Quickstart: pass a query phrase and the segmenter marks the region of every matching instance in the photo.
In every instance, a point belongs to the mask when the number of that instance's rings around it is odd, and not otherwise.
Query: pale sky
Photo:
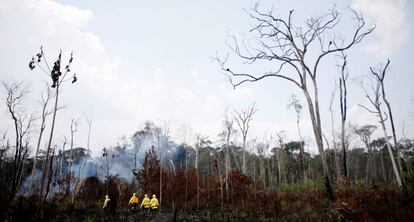
[[[301,101],[305,102],[300,90],[280,79],[269,79],[257,83],[244,85],[234,90],[219,70],[219,66],[211,60],[217,53],[224,55],[230,51],[225,42],[230,34],[248,38],[253,22],[244,10],[253,6],[255,2],[250,0],[206,1],[177,0],[173,1],[119,1],[93,0],[89,1],[11,0],[0,0],[0,25],[1,31],[0,52],[0,80],[25,80],[33,83],[27,103],[30,110],[41,111],[37,103],[44,80],[50,80],[38,70],[30,71],[27,63],[42,44],[50,61],[56,59],[59,49],[63,50],[67,59],[70,52],[74,53],[73,71],[77,73],[78,83],[64,85],[60,101],[69,108],[58,113],[55,138],[55,143],[61,144],[63,135],[70,136],[70,118],[83,118],[86,113],[92,120],[91,148],[97,153],[105,146],[115,145],[123,135],[129,137],[142,126],[144,121],[151,120],[161,125],[163,121],[169,121],[173,138],[181,141],[179,130],[183,124],[215,141],[220,130],[224,107],[239,109],[255,102],[259,110],[252,121],[251,137],[257,136],[260,140],[264,135],[285,129],[289,140],[298,140],[295,122],[296,114],[291,110],[287,110],[286,105],[291,94],[298,94]],[[405,0],[349,0],[336,2],[336,7],[344,13],[342,17],[344,26],[339,30],[346,37],[353,26],[347,6],[362,12],[370,25],[376,24],[375,32],[348,53],[351,79],[368,73],[368,68],[390,58],[391,64],[386,83],[389,99],[394,109],[396,124],[400,135],[402,123],[405,122],[407,134],[414,137],[414,91],[410,88],[414,79],[410,66],[414,49],[413,37],[413,2]],[[260,1],[260,8],[267,10],[271,8],[278,15],[285,16],[293,8],[295,21],[302,25],[305,18],[323,13],[334,6],[335,1],[327,0],[302,1],[296,0],[278,0],[274,1]],[[322,64],[319,82],[323,126],[326,133],[330,132],[330,116],[328,110],[330,93],[339,74],[333,57]],[[367,104],[359,89],[351,80],[349,84],[349,122],[360,124],[377,124],[375,117],[358,107],[359,103]],[[79,130],[75,136],[75,146],[86,146],[87,126],[85,119],[81,119]],[[303,136],[312,144],[313,136],[306,106],[302,115]],[[12,123],[3,104],[1,105],[0,119],[1,133],[8,128],[12,139]],[[243,67],[233,54],[230,58],[231,66],[242,71]],[[271,63],[257,68],[257,71],[271,69]],[[335,99],[335,115],[339,115],[339,101]],[[3,101],[5,96],[3,91],[1,95]],[[34,142],[38,135],[34,133]]]

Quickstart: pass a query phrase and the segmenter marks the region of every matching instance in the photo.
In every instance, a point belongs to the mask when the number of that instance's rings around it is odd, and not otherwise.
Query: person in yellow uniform
[[[110,199],[108,195],[106,195],[105,198],[104,202],[103,207],[104,212],[108,212]]]
[[[148,215],[149,213],[151,200],[149,199],[147,194],[145,194],[143,199],[141,203],[141,208],[144,208],[145,213]]]
[[[130,199],[128,205],[129,205],[132,212],[136,212],[138,209],[139,200],[137,196],[136,197],[136,193],[133,193],[133,195]]]
[[[159,205],[158,199],[157,199],[155,194],[154,193],[150,202],[151,212],[152,216],[155,215],[156,211],[157,212]]]

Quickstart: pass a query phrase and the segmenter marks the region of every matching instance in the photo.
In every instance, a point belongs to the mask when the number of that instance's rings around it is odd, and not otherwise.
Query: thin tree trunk
[[[162,195],[162,191],[163,191],[162,187],[163,183],[163,160],[164,156],[163,155],[163,151],[161,150],[160,141],[160,135],[158,135],[158,146],[160,150],[161,159],[160,164],[160,182],[159,189],[160,195],[159,206],[159,210],[161,211]]]
[[[277,162],[278,174],[278,180],[279,186],[282,182],[282,164],[283,158],[281,154],[281,147],[278,151],[277,149],[277,155],[276,153],[277,160],[278,164]]]
[[[49,158],[49,154],[52,141],[53,137],[55,123],[57,110],[58,106],[59,90],[59,84],[57,84],[56,87],[55,101],[53,113],[52,123],[51,128],[50,135],[47,147],[46,154],[45,162],[42,173],[40,188],[39,203],[39,207],[42,208],[43,206],[42,196],[43,196],[44,181],[46,176],[47,167]]]
[[[382,81],[382,91],[383,99],[387,107],[390,120],[391,128],[392,133],[393,137],[394,146],[396,150],[396,156],[397,164],[400,175],[403,175],[403,170],[401,160],[401,155],[398,141],[397,143],[397,138],[395,130],[394,121],[390,103],[389,102],[386,98],[385,93],[384,84]],[[401,179],[401,185],[406,196],[408,196],[408,192],[407,187],[405,183],[404,176],[402,176]]]
[[[336,178],[339,179],[341,175],[340,165],[339,160],[338,153],[339,153],[336,142],[336,136],[334,130],[334,116],[332,107],[333,103],[334,92],[333,91],[330,105],[331,121],[331,131],[333,146],[332,146],[334,150],[334,156],[335,166]]]
[[[90,152],[90,138],[91,130],[92,120],[89,120],[87,117],[88,130],[87,145],[87,150],[88,154],[86,158],[85,159],[83,166],[83,170],[82,177],[84,174],[84,169],[86,166]]]
[[[188,166],[187,160],[188,162],[187,157],[188,159],[187,154],[187,150],[186,148],[185,159],[186,157],[185,162],[185,189],[184,206],[185,214],[187,214],[187,202],[188,186],[188,173],[187,164]]]
[[[297,126],[300,143],[300,152],[299,154],[300,162],[301,169],[303,176],[304,181],[306,184],[307,180],[307,175],[304,160],[304,144],[302,140],[301,132],[299,122],[299,120],[297,120]]]
[[[243,136],[243,142],[242,146],[243,150],[242,153],[243,151],[242,156],[242,170],[243,174],[247,174],[246,163],[246,136]]]
[[[310,115],[314,134],[317,145],[321,158],[323,169],[323,174],[325,181],[325,185],[327,193],[329,199],[333,200],[334,198],[330,180],[329,175],[324,149],[322,140],[321,131],[318,102],[316,82],[314,80],[315,100],[315,110],[314,108],[312,100],[306,88],[303,89],[303,91],[307,100]]]
[[[342,120],[341,129],[341,146],[343,158],[343,163],[342,161],[343,169],[343,175],[347,181],[346,177],[347,178],[348,177],[347,162],[347,155],[345,143],[345,122],[346,121]]]
[[[46,201],[49,192],[50,190],[50,186],[53,176],[53,163],[55,151],[55,147],[54,147],[51,158],[50,157],[49,170],[48,181],[47,183],[46,190],[44,198]]]
[[[38,156],[40,148],[41,140],[45,127],[45,120],[44,116],[45,112],[43,109],[42,115],[42,119],[41,128],[39,134],[36,151],[33,165],[32,169],[30,182],[29,189],[29,195],[32,195],[34,178],[37,165],[38,161]]]
[[[392,166],[397,183],[400,188],[402,188],[402,183],[399,172],[397,166],[395,162],[394,156],[392,151],[391,146],[388,140],[388,136],[387,134],[385,125],[383,117],[381,112],[379,112],[380,121],[384,135],[386,142],[387,147],[392,165]]]
[[[66,141],[64,141],[62,149],[61,161],[60,164],[61,164],[60,169],[60,176],[62,179],[63,175],[63,168],[64,158],[64,154],[66,143]]]
[[[381,156],[380,157],[381,159],[380,160],[382,171],[382,175],[384,183],[385,184],[387,183],[387,179],[385,166],[384,161],[384,155],[382,151],[380,153]]]

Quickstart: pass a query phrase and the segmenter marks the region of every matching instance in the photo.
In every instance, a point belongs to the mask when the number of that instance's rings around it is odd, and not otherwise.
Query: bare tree
[[[395,162],[394,156],[392,150],[391,145],[388,139],[388,134],[386,129],[385,122],[388,118],[386,114],[382,112],[382,109],[381,104],[382,106],[381,99],[382,94],[381,91],[381,84],[379,80],[371,81],[368,85],[369,88],[370,86],[370,91],[367,90],[364,82],[361,80],[358,84],[363,90],[369,102],[374,109],[370,109],[363,105],[359,104],[360,106],[369,112],[376,115],[379,119],[379,122],[381,125],[389,154],[393,169],[396,180],[399,187],[402,188],[402,183],[399,171]]]
[[[227,73],[231,84],[236,87],[248,82],[255,82],[270,77],[280,78],[292,83],[302,90],[307,102],[315,138],[322,161],[324,178],[329,199],[334,199],[327,164],[325,157],[322,135],[322,130],[319,103],[319,94],[317,81],[319,64],[329,55],[346,51],[362,41],[364,37],[372,32],[373,28],[365,29],[365,22],[362,16],[353,10],[354,19],[357,23],[350,40],[346,42],[345,40],[336,38],[336,33],[335,28],[339,24],[341,16],[337,10],[333,9],[326,14],[306,20],[305,26],[297,26],[293,24],[293,10],[290,11],[287,19],[274,16],[272,11],[265,13],[258,10],[257,4],[249,13],[250,17],[257,23],[250,31],[258,34],[253,43],[248,46],[243,42],[243,50],[240,46],[240,42],[233,36],[233,44],[228,44],[232,51],[248,63],[254,63],[260,61],[269,61],[274,63],[275,70],[258,75],[247,73],[232,71],[226,64],[228,57],[222,58],[216,58],[223,72]],[[317,57],[313,62],[307,56],[310,51]]]
[[[333,146],[332,146],[335,152],[334,153],[335,166],[336,176],[338,178],[340,178],[341,174],[340,168],[339,157],[338,158],[339,153],[336,140],[336,136],[334,128],[334,117],[333,104],[337,88],[336,81],[335,83],[335,87],[333,91],[331,93],[330,104],[329,109],[331,116],[331,133]],[[329,146],[328,140],[325,137],[326,142],[328,145]]]
[[[71,176],[72,174],[73,156],[74,140],[74,135],[78,130],[79,123],[79,119],[71,119],[70,132],[70,143],[69,160],[69,168],[68,172]]]
[[[224,143],[223,145],[225,157],[224,163],[225,173],[225,179],[224,184],[225,182],[226,197],[228,198],[229,196],[229,192],[228,194],[229,188],[229,173],[231,169],[230,154],[230,150],[231,146],[230,142],[232,137],[235,133],[235,130],[233,124],[234,124],[234,120],[229,114],[228,108],[227,106],[224,110],[223,129],[224,127],[223,132],[220,133],[219,136],[222,137]]]
[[[394,146],[396,150],[396,156],[398,169],[400,174],[403,174],[401,160],[400,146],[398,142],[395,130],[394,119],[390,103],[386,96],[385,90],[385,86],[384,81],[387,69],[389,66],[390,62],[389,58],[384,68],[380,72],[375,70],[371,67],[370,68],[371,74],[376,77],[376,78],[380,85],[381,89],[382,98],[384,102],[386,105],[390,122],[393,138]],[[407,195],[408,193],[404,180],[404,177],[401,178],[402,181],[402,185],[404,190],[405,191]]]
[[[245,175],[247,173],[246,166],[246,143],[248,132],[250,127],[250,123],[252,119],[254,114],[258,111],[255,107],[255,106],[254,102],[250,107],[247,108],[240,111],[241,112],[234,110],[234,111],[236,115],[236,121],[240,130],[242,134],[242,147],[243,151],[242,156],[242,171]]]
[[[343,169],[343,177],[344,175],[346,181],[348,181],[347,179],[348,175],[347,166],[347,152],[345,142],[345,128],[347,113],[347,87],[346,82],[349,76],[349,74],[347,66],[347,57],[342,50],[340,57],[343,61],[341,65],[339,65],[341,73],[341,75],[339,79],[340,101],[341,125],[341,143],[343,162],[342,161]]]
[[[65,146],[67,145],[68,141],[66,137],[67,136],[64,136],[62,148],[61,154],[60,165],[60,174],[59,174],[62,179],[63,176],[63,172],[64,156]]]
[[[45,180],[48,167],[48,162],[53,138],[55,122],[56,122],[56,116],[58,109],[59,94],[59,90],[61,86],[64,82],[71,81],[72,84],[76,82],[77,77],[75,72],[70,79],[69,75],[71,71],[70,67],[73,61],[73,53],[71,53],[70,57],[66,65],[62,65],[62,50],[60,50],[57,60],[54,63],[52,68],[50,67],[42,47],[41,45],[40,52],[33,56],[29,64],[29,68],[32,70],[38,67],[47,75],[51,78],[52,82],[51,87],[55,89],[55,99],[51,127],[50,134],[48,142],[46,149],[46,154],[45,163],[43,167],[41,179],[40,184],[40,189],[39,202],[38,209],[42,210],[43,204],[43,200],[42,200],[44,185]],[[41,64],[43,60],[43,66]]]
[[[23,101],[29,92],[29,85],[23,82],[4,82],[3,80],[2,84],[4,88],[6,93],[6,97],[5,101],[7,108],[8,113],[13,122],[15,134],[14,157],[13,155],[11,178],[10,184],[9,188],[11,192],[10,193],[9,200],[13,199],[16,192],[21,183],[22,174],[28,152],[28,146],[30,139],[30,135],[31,129],[36,118],[33,113],[29,115],[28,111],[23,105]]]
[[[29,188],[29,194],[32,195],[33,184],[38,161],[38,157],[43,133],[46,127],[46,119],[51,113],[51,111],[47,110],[49,102],[53,97],[53,93],[50,88],[50,85],[46,83],[45,92],[41,92],[41,101],[39,102],[42,108],[41,117],[40,129],[37,143],[35,155],[33,164],[32,169]]]
[[[85,118],[88,126],[88,130],[87,143],[87,152],[89,155],[91,151],[90,150],[90,140],[92,125],[92,119],[90,119],[85,113]],[[86,166],[89,156],[88,154],[85,158],[85,160],[83,164],[83,171]]]

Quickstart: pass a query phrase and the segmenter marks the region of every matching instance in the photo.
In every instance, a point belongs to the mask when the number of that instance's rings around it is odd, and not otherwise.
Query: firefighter
[[[138,209],[139,200],[137,196],[136,197],[136,193],[133,193],[133,195],[130,199],[128,205],[129,205],[132,212],[136,212]]]
[[[110,199],[108,195],[106,195],[105,198],[103,206],[103,209],[106,213],[108,211],[109,207],[109,205]]]
[[[151,214],[154,215],[155,215],[156,211],[157,212],[159,205],[158,199],[157,199],[155,194],[154,193],[150,202],[151,210]]]
[[[147,214],[148,216],[149,213],[151,200],[149,199],[147,194],[145,194],[141,204],[141,208],[144,208],[145,214]]]

